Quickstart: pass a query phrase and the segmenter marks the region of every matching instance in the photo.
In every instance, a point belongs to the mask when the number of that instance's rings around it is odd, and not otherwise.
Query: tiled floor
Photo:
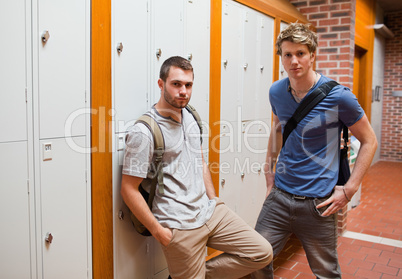
[[[402,278],[402,163],[378,162],[370,168],[363,181],[360,205],[348,212],[347,228],[348,232],[338,238],[338,249],[339,259],[344,279],[353,278],[385,279],[396,278]],[[299,241],[295,238],[291,238],[283,250],[274,260],[275,278],[294,279],[306,279],[315,278],[310,269],[303,249]]]

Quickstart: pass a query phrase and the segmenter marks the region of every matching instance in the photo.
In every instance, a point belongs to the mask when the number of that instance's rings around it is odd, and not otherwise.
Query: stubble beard
[[[173,107],[178,109],[182,109],[186,107],[189,102],[189,98],[184,102],[180,102],[180,103],[174,100],[174,98],[171,98],[171,97],[167,91],[168,90],[164,89],[163,95],[166,102],[169,104]]]

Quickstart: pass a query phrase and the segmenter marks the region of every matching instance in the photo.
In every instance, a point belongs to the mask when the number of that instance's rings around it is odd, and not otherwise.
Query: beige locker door
[[[88,248],[88,223],[90,219],[88,212],[88,198],[89,192],[87,188],[87,154],[78,152],[70,147],[64,138],[40,141],[41,148],[40,163],[40,200],[41,224],[39,224],[43,266],[43,278],[50,279],[54,278],[67,279],[80,279],[89,278],[88,270],[91,269],[89,262],[91,252]],[[85,146],[86,137],[75,137],[74,140],[78,146]],[[48,156],[43,150],[47,144],[47,150],[51,150]],[[44,158],[49,156],[51,160]]]
[[[209,124],[209,100],[210,90],[209,86],[210,64],[210,1],[200,0],[195,0],[191,1],[185,1],[185,22],[184,22],[186,46],[185,51],[185,58],[188,58],[191,62],[193,66],[195,74],[194,84],[190,104],[194,106],[198,112],[204,124],[203,127],[204,138],[202,146],[204,153],[204,159],[208,161],[208,147],[209,142],[208,138]]]
[[[30,217],[30,212],[28,188],[28,155],[27,141],[20,142],[0,143],[0,168],[1,172],[0,179],[0,221],[2,225],[0,232],[0,263],[1,277],[5,278],[22,279],[31,278],[31,240],[30,222],[35,222]]]
[[[114,279],[150,278],[151,268],[151,260],[150,247],[151,237],[146,237],[142,236],[136,232],[130,218],[130,212],[121,197],[120,192],[123,159],[124,157],[124,138],[125,134],[123,133],[116,135],[116,141],[122,140],[120,146],[117,146],[117,152],[114,153],[113,160],[113,181],[114,187],[113,191],[114,209]]]
[[[85,107],[86,81],[86,73],[88,65],[87,51],[88,47],[86,37],[88,25],[86,20],[89,13],[86,6],[87,1],[77,0],[62,1],[48,0],[38,0],[38,6],[37,16],[38,22],[38,41],[38,79],[40,135],[40,139],[66,136],[65,123],[74,112]],[[72,127],[67,127],[67,133],[72,136],[85,135],[85,115],[75,118]]]
[[[221,132],[220,137],[220,153],[219,176],[220,180],[219,191],[219,197],[224,201],[226,205],[234,211],[237,212],[239,190],[241,182],[240,163],[241,165],[242,158],[238,144],[241,143],[241,123],[233,121],[233,122],[222,121],[220,128]]]
[[[113,77],[112,81],[114,98],[113,99],[114,117],[116,125],[115,132],[125,132],[129,126],[133,124],[148,108],[149,74],[149,43],[148,36],[149,30],[148,1],[143,0],[132,1],[128,0],[113,1],[113,41],[112,45],[113,63]]]
[[[242,16],[240,7],[234,4],[233,1],[223,1],[222,14],[222,35],[221,56],[222,60],[221,75],[221,120],[226,121],[236,121],[240,117],[238,109],[241,113],[242,91],[242,71],[244,71],[241,65],[242,41]]]
[[[27,58],[28,60],[26,47],[30,45],[26,39],[29,35],[30,30],[26,28],[26,5],[25,0],[17,0],[13,1],[0,1],[0,30],[2,38],[0,44],[0,62],[0,122],[2,131],[0,134],[0,142],[4,142],[20,140],[27,140],[27,118],[26,97],[25,92],[27,85],[26,76]]]
[[[256,109],[256,119],[264,119],[270,126],[271,120],[271,113],[272,111],[269,100],[269,89],[272,85],[273,69],[274,37],[274,19],[262,14],[258,14],[257,39],[257,86],[256,91],[257,93],[255,105]]]
[[[257,13],[249,8],[245,7],[242,7],[243,35],[243,42],[242,65],[243,68],[242,75],[243,84],[242,89],[242,120],[245,121],[251,120],[256,118],[256,107],[258,94],[257,89],[257,76],[259,71],[257,61],[257,43],[258,23]]]
[[[210,1],[200,0],[194,0],[192,1],[185,1],[185,20],[184,24],[185,32],[185,46],[184,57],[190,60],[193,66],[195,74],[194,84],[190,103],[196,108],[200,115],[202,120],[207,123],[209,122],[209,96],[210,48]],[[207,144],[203,149],[208,149]],[[208,139],[203,142],[208,142]]]
[[[114,118],[115,128],[113,163],[113,188],[114,260],[114,279],[150,278],[151,268],[151,258],[149,246],[149,238],[139,235],[135,230],[131,222],[129,209],[123,201],[120,193],[121,185],[122,166],[124,154],[125,140],[125,132],[149,107],[148,99],[149,83],[149,58],[150,52],[149,45],[149,13],[147,0],[134,1],[128,0],[117,0],[112,2],[112,19],[113,41],[112,45],[113,69],[112,81],[113,87],[113,105],[115,112]],[[122,45],[122,49],[118,50]]]
[[[150,57],[151,65],[151,75],[150,79],[151,89],[151,104],[155,103],[159,100],[160,92],[157,82],[159,75],[160,68],[163,62],[168,58],[175,55],[184,56],[184,26],[183,22],[184,18],[183,0],[172,0],[168,1],[164,0],[151,0],[151,49]]]

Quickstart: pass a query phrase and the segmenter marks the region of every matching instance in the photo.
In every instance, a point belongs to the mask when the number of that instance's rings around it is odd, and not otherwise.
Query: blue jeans
[[[316,206],[327,198],[318,199],[298,199],[274,187],[265,201],[257,221],[255,230],[258,232],[272,244],[274,256],[278,255],[293,232],[301,242],[305,251],[311,270],[317,278],[341,278],[341,273],[337,253],[337,218],[336,214],[326,217],[322,217]],[[272,263],[252,274],[252,279],[259,279],[274,278]]]

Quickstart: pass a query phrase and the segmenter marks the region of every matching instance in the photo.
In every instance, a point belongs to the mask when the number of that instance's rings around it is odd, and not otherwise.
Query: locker
[[[263,162],[265,161],[266,149],[270,130],[269,126],[270,122],[269,123],[265,120],[253,120],[244,122],[242,145],[242,152],[243,164],[246,170],[241,186],[243,190],[239,196],[240,212],[242,212],[244,220],[251,226],[254,227],[265,196],[266,188],[265,178],[263,172]],[[245,194],[247,192],[247,198],[245,199]]]
[[[219,197],[224,201],[226,205],[234,211],[237,212],[237,204],[239,192],[239,183],[241,180],[240,173],[236,173],[235,169],[241,160],[240,153],[238,149],[238,145],[241,141],[239,133],[241,133],[241,127],[238,122],[227,122],[225,121],[221,123],[220,146],[220,155],[219,176],[220,180],[219,191]]]
[[[40,163],[40,200],[41,224],[39,224],[39,236],[41,245],[43,266],[43,278],[89,278],[88,270],[90,266],[89,260],[91,251],[88,245],[89,230],[88,225],[90,218],[88,211],[88,197],[90,193],[87,186],[87,155],[76,151],[67,144],[65,138],[48,140],[50,139],[40,141],[41,146],[50,145],[51,153],[51,159],[47,160],[46,152],[41,152]],[[85,147],[86,139],[85,136],[73,138],[77,145]]]
[[[113,89],[115,132],[113,147],[116,151],[113,156],[114,234],[115,276],[120,279],[131,278],[168,278],[167,265],[159,243],[151,237],[144,237],[136,233],[131,223],[129,210],[120,197],[121,167],[124,154],[124,131],[143,113],[160,99],[160,90],[157,84],[160,67],[165,60],[171,56],[178,55],[191,60],[195,74],[195,80],[191,102],[200,114],[204,122],[208,124],[209,114],[209,62],[209,54],[210,20],[209,16],[210,6],[209,1],[199,0],[188,1],[178,0],[170,1],[153,0],[134,2],[130,1],[113,1],[113,42],[112,48],[113,54],[113,74],[112,79]],[[204,150],[208,150],[208,140],[204,140],[203,146]],[[118,51],[121,41],[123,49]],[[137,18],[132,18],[134,13]],[[206,125],[205,134],[208,130]]]
[[[116,186],[113,188],[114,226],[114,274],[116,279],[145,278],[152,272],[151,258],[150,253],[151,238],[142,236],[136,232],[131,222],[130,215],[130,211],[123,201],[120,194],[121,176],[124,153],[124,132],[116,135],[114,150],[116,150],[113,157],[113,184]]]
[[[149,25],[149,14],[146,0],[138,1],[133,1],[123,0],[123,1],[113,1],[114,14],[119,16],[113,16],[114,28],[113,26],[114,45],[112,46],[114,79],[112,80],[114,93],[113,106],[115,114],[114,117],[116,125],[115,132],[124,132],[143,113],[149,108],[148,97],[148,86],[149,67],[148,63],[149,49],[148,37]]]
[[[238,112],[237,108],[241,106],[242,98],[242,91],[241,93],[242,84],[241,77],[242,79],[241,71],[243,71],[241,64],[242,39],[241,36],[242,25],[241,8],[228,1],[223,1],[222,14],[222,43],[221,47],[222,51],[221,84],[221,120],[228,121],[235,121],[238,117]]]
[[[223,162],[230,162],[233,166],[230,173],[220,173],[220,179],[225,181],[225,186],[221,187],[220,195],[227,204],[242,218],[251,226],[255,225],[259,212],[265,197],[266,189],[263,170],[270,127],[271,111],[268,92],[272,82],[274,19],[233,1],[224,1],[223,6],[222,33],[222,60],[228,64],[222,66],[221,116],[223,121],[227,118],[239,125],[236,136],[235,149],[220,155],[221,166]],[[221,137],[221,148],[225,147],[230,139],[225,136]]]
[[[210,1],[200,0],[194,0],[192,1],[185,1],[185,22],[184,26],[185,30],[185,46],[184,57],[190,60],[193,66],[195,76],[192,94],[191,103],[196,108],[200,115],[202,120],[207,123],[209,122],[209,66],[210,33]],[[207,146],[203,146],[204,150],[207,150]],[[206,139],[204,142],[208,142]]]
[[[29,43],[27,39],[30,23],[25,21],[26,15],[26,4],[24,0],[16,0],[14,1],[1,1],[0,6],[0,30],[2,35],[2,39],[0,45],[0,59],[2,66],[0,72],[0,115],[2,131],[0,134],[0,142],[27,140],[27,122],[26,91],[27,83],[26,70],[29,50]]]
[[[259,30],[257,12],[254,11],[248,8],[243,8],[242,14],[243,16],[243,37],[242,69],[243,67],[242,78],[243,82],[242,87],[243,98],[242,107],[242,120],[250,120],[256,118],[256,113],[255,106],[257,103],[257,98],[259,94],[257,94],[257,76],[259,69],[257,69],[259,62],[257,59],[257,34]]]
[[[32,238],[30,226],[30,222],[35,221],[30,219],[30,197],[28,193],[28,149],[26,140],[20,142],[0,143],[0,167],[1,171],[0,180],[0,219],[2,226],[0,233],[0,250],[1,248],[0,264],[1,274],[2,278],[9,278],[22,279],[31,278],[31,250]]]
[[[87,53],[88,48],[86,35],[88,26],[87,19],[86,1],[74,0],[68,1],[38,0],[38,8],[37,15],[38,25],[36,41],[38,50],[38,72],[40,135],[41,139],[46,138],[61,137],[65,136],[65,123],[72,112],[85,107],[86,103],[86,86],[86,72],[89,66],[86,64],[88,60]],[[85,135],[85,117],[81,116],[74,120],[72,127],[68,127],[68,134],[72,136]]]
[[[194,106],[198,112],[204,124],[203,127],[204,138],[202,146],[204,153],[204,159],[208,162],[208,154],[209,108],[209,76],[210,40],[210,1],[198,0],[194,0],[192,1],[184,1],[185,17],[184,25],[185,31],[185,44],[184,57],[190,60],[193,66],[195,75],[193,89],[190,104]]]
[[[272,84],[273,68],[273,60],[272,55],[274,52],[274,19],[260,13],[258,16],[257,49],[257,60],[259,63],[257,66],[257,76],[256,99],[255,103],[256,119],[270,119],[272,110],[269,101],[269,89]]]
[[[161,0],[153,0],[151,3],[151,50],[150,57],[152,66],[151,71],[150,83],[151,85],[151,104],[155,103],[159,100],[160,94],[160,90],[157,84],[157,81],[159,77],[159,71],[162,64],[169,57],[176,55],[184,56],[184,28],[183,19],[184,15],[183,4],[184,1],[180,0],[173,0],[169,1]]]

